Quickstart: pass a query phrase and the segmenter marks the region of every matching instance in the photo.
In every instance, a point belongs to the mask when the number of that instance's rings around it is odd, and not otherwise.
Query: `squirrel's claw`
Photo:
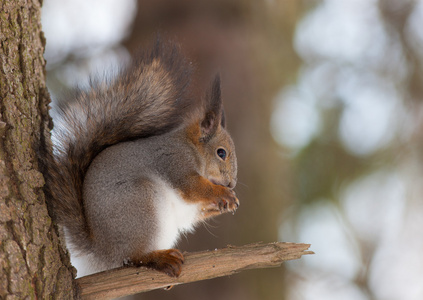
[[[131,265],[138,266],[144,266],[167,274],[172,277],[177,277],[180,275],[182,268],[182,264],[184,263],[184,259],[183,255],[179,250],[175,249],[168,249],[166,250],[157,250],[131,259]]]
[[[208,208],[211,210],[216,210],[220,212],[221,214],[223,213],[230,212],[234,214],[239,206],[239,201],[235,194],[236,193],[232,190],[228,189],[226,193],[219,198],[212,202],[211,207]]]

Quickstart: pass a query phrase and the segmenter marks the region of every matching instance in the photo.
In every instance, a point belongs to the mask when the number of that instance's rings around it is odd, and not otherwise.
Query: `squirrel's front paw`
[[[205,211],[212,215],[221,214],[221,213],[230,212],[235,213],[235,212],[239,206],[239,201],[236,196],[234,191],[230,189],[226,188],[222,188],[222,193],[218,196],[213,198],[211,202],[203,208],[203,211]]]
[[[228,212],[230,212],[235,213],[235,212],[239,206],[239,201],[236,196],[234,191],[229,189],[227,189],[227,193],[220,198],[218,202],[218,207],[221,213]]]

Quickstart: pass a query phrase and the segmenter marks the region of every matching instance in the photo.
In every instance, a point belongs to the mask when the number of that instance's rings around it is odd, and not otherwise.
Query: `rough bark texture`
[[[45,62],[43,55],[45,42],[41,28],[41,0],[23,0],[19,1],[1,0],[0,5],[0,209],[0,299],[73,299],[72,279],[73,271],[60,246],[55,229],[48,214],[42,189],[44,180],[37,161],[37,149],[45,139],[49,139],[48,130],[49,120],[47,110],[49,98],[45,83]]]
[[[280,266],[284,261],[298,259],[303,255],[308,254],[313,254],[313,251],[305,251],[311,246],[307,244],[280,243],[263,244],[262,243],[246,245],[240,247],[230,246],[226,248],[212,251],[205,251],[193,253],[184,253],[185,261],[181,275],[178,278],[170,277],[162,273],[144,268],[120,268],[80,278],[76,280],[80,286],[82,299],[110,299],[153,290],[186,283],[230,275],[249,269],[275,267]]]

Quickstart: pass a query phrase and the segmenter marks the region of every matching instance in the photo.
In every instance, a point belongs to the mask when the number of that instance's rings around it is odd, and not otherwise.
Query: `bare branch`
[[[274,267],[280,266],[284,261],[288,260],[299,259],[302,255],[314,253],[311,251],[306,251],[311,246],[307,244],[283,243],[282,242],[266,244],[260,243],[247,245],[239,247],[231,246],[219,250],[190,253],[184,253],[185,261],[181,275],[177,278],[170,277],[162,273],[145,268],[125,267],[107,271],[83,277],[76,280],[79,285],[82,299],[109,299],[167,287],[181,284],[234,274],[247,269]]]

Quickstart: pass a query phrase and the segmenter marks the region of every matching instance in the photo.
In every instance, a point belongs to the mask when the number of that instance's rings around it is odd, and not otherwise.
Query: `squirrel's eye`
[[[223,160],[225,160],[227,155],[226,150],[222,148],[218,148],[220,149],[217,149],[217,155]]]

